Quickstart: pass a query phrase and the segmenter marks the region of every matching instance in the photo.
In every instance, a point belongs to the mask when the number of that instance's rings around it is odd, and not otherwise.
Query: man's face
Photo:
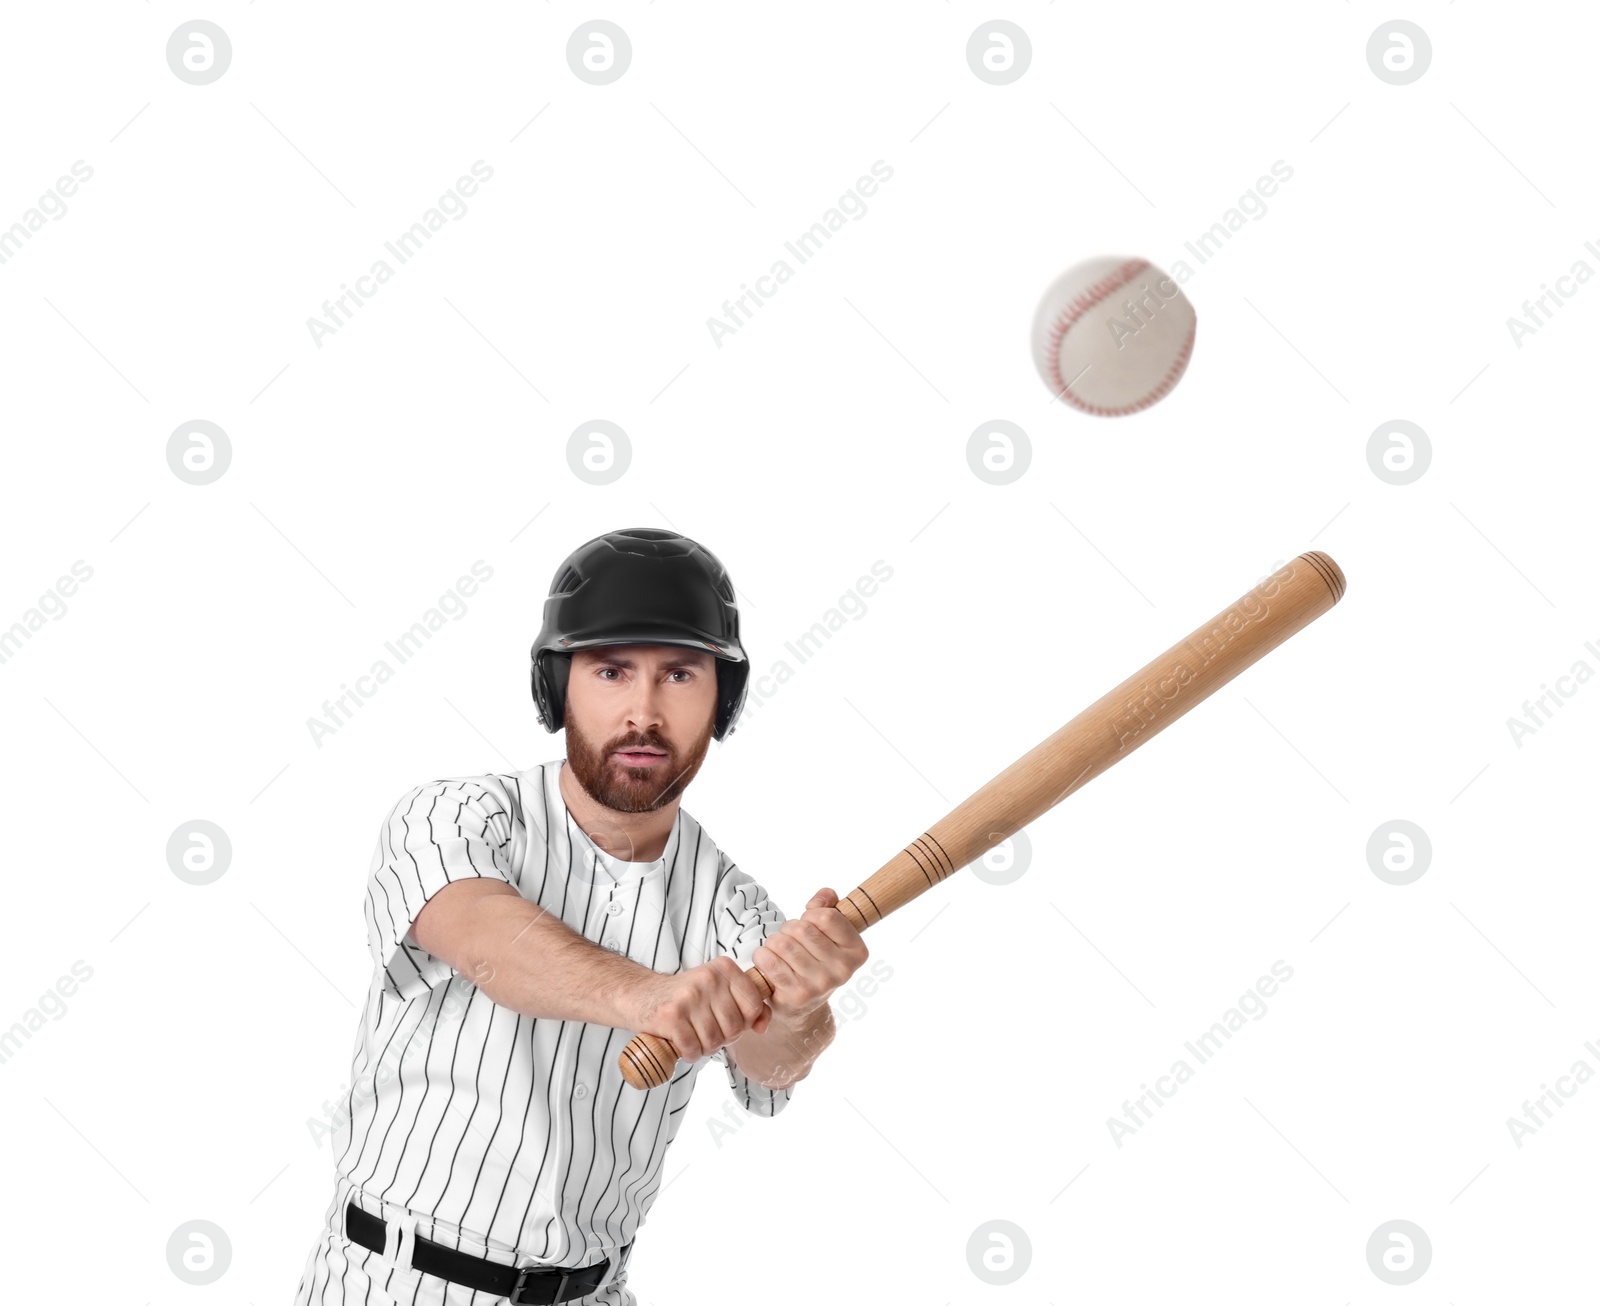
[[[713,735],[717,697],[715,658],[707,651],[669,645],[622,645],[577,651],[572,655],[565,710],[568,762],[582,787],[598,802],[615,811],[633,813],[652,811],[678,798],[698,771]]]

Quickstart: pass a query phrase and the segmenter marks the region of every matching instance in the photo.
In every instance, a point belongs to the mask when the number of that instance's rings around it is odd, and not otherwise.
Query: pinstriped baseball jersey
[[[756,949],[786,919],[761,886],[722,853],[680,804],[661,860],[625,863],[603,852],[576,826],[559,791],[560,759],[520,772],[435,780],[402,794],[382,824],[365,887],[364,910],[374,972],[354,1049],[351,1084],[333,1134],[337,1189],[376,1215],[416,1217],[416,1234],[509,1264],[583,1266],[609,1256],[613,1269],[594,1301],[631,1301],[631,1292],[615,1281],[620,1249],[633,1241],[658,1191],[666,1151],[680,1126],[700,1068],[710,1059],[722,1063],[736,1100],[753,1114],[772,1116],[789,1103],[790,1089],[770,1090],[741,1074],[722,1051],[679,1068],[669,1082],[645,1092],[626,1086],[616,1062],[632,1032],[575,1020],[535,1019],[501,1006],[408,937],[426,899],[454,879],[500,878],[588,939],[658,971],[673,974],[725,953],[747,968]],[[336,1306],[350,1289],[349,1263],[376,1256],[343,1241],[339,1193],[297,1292],[296,1306]],[[446,1281],[424,1274],[396,1298],[406,1306],[444,1306]]]

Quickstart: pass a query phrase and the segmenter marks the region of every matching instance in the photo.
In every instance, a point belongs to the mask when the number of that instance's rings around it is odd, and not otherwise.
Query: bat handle
[[[626,1081],[635,1089],[650,1089],[668,1082],[679,1059],[679,1052],[670,1040],[650,1033],[639,1033],[627,1045],[619,1057],[619,1066]],[[758,968],[752,967],[746,973],[755,983],[764,1002],[772,996],[774,988]]]

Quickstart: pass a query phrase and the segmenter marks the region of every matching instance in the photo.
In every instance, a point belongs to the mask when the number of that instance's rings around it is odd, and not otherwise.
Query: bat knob
[[[678,1050],[669,1039],[649,1033],[639,1033],[626,1045],[619,1057],[619,1068],[626,1082],[636,1089],[651,1089],[668,1082],[680,1057]],[[774,988],[758,968],[753,967],[745,972],[756,985],[764,1001],[771,998]]]
[[[626,1082],[634,1088],[644,1090],[660,1086],[668,1081],[679,1058],[677,1050],[669,1040],[652,1034],[642,1033],[635,1036],[625,1047],[619,1058],[619,1067]]]

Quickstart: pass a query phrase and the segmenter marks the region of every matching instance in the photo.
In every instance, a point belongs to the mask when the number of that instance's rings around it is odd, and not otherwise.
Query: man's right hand
[[[714,1052],[749,1030],[759,1034],[766,1029],[772,1014],[757,985],[731,956],[721,955],[704,964],[673,974],[654,973],[641,987],[635,1002],[634,1030],[670,1039],[684,1060],[695,1061]]]

